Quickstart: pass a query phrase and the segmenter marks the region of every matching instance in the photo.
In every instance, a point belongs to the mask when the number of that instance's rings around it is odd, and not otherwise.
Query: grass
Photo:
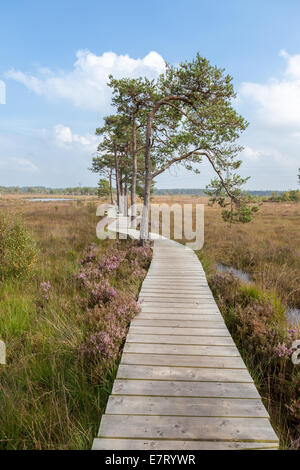
[[[91,332],[86,321],[88,291],[79,286],[76,276],[80,269],[80,260],[84,255],[85,247],[96,240],[95,226],[99,220],[96,216],[96,201],[89,198],[82,198],[81,202],[35,203],[24,202],[21,198],[12,197],[0,199],[0,212],[13,217],[21,212],[23,221],[36,242],[38,250],[38,261],[32,273],[24,278],[8,278],[0,282],[0,338],[5,341],[7,349],[7,366],[0,366],[0,449],[89,449],[97,434],[99,423],[109,395],[118,363],[119,355],[107,365],[100,378],[94,372],[99,364],[79,359],[78,351]],[[133,275],[132,270],[126,265],[111,279],[126,296],[130,291],[136,298],[142,279]],[[115,242],[111,240],[97,240],[97,257],[110,254]],[[44,300],[40,284],[47,281],[51,285],[49,300]],[[123,241],[124,249],[132,243]]]

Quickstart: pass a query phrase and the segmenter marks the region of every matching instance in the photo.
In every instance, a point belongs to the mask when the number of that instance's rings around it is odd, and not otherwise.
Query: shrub
[[[86,330],[85,341],[78,348],[79,357],[90,371],[90,376],[94,383],[103,382],[107,373],[116,361],[122,348],[131,319],[139,312],[140,307],[135,298],[136,294],[131,292],[126,288],[125,293],[120,290],[119,286],[131,281],[138,283],[150,261],[152,253],[150,247],[141,247],[133,242],[123,243],[116,241],[109,251],[100,255],[96,245],[86,247],[85,257],[81,261],[81,268],[79,273],[76,277],[79,284],[85,293],[86,311],[80,316],[80,320],[85,324]]]
[[[3,280],[12,277],[20,277],[28,275],[35,265],[37,258],[37,250],[35,242],[28,231],[20,220],[15,220],[10,217],[5,217],[0,214],[0,278]]]
[[[300,449],[300,443],[299,435],[300,429],[300,372],[290,359],[293,352],[293,341],[299,338],[299,327],[288,327],[284,318],[284,308],[274,293],[265,292],[254,285],[242,285],[231,273],[223,274],[218,273],[210,278],[210,285],[232,336],[237,344],[245,362],[255,380],[261,394],[266,400],[269,411],[279,428],[285,441],[289,448]]]

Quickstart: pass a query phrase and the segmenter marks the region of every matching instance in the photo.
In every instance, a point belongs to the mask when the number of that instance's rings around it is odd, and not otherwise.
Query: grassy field
[[[30,203],[19,197],[0,198],[0,214],[10,214],[12,221],[21,214],[23,222],[36,242],[37,256],[36,264],[29,276],[17,278],[9,277],[0,281],[0,338],[5,341],[7,348],[7,366],[0,366],[0,449],[89,449],[96,434],[118,363],[120,350],[131,315],[137,312],[135,300],[150,257],[135,252],[139,249],[132,243],[124,241],[118,245],[118,254],[114,249],[116,242],[112,240],[98,241],[96,246],[90,244],[96,241],[96,199],[82,198],[76,202]],[[102,259],[104,278],[100,279],[98,264]],[[100,342],[107,346],[97,354]]]
[[[129,301],[124,321],[112,322],[111,311],[118,316],[120,305],[126,304],[129,293],[136,298],[149,259],[149,253],[143,253],[132,243],[123,242],[116,247],[116,241],[98,241],[94,248],[96,222],[95,210],[98,200],[92,197],[75,198],[73,202],[32,203],[19,196],[0,197],[0,214],[22,214],[23,223],[29,230],[37,244],[37,263],[30,275],[19,279],[7,278],[0,283],[0,337],[6,341],[8,352],[8,364],[0,369],[0,448],[11,449],[89,449],[94,438],[109,393],[129,321],[135,310],[133,300]],[[220,210],[216,207],[209,207],[207,198],[184,196],[154,196],[152,203],[205,203],[205,243],[203,249],[197,253],[206,271],[210,285],[227,324],[270,412],[274,426],[279,434],[283,448],[300,448],[300,366],[292,365],[290,346],[292,340],[298,338],[298,329],[291,331],[284,314],[287,307],[300,307],[300,205],[291,203],[265,203],[251,224],[229,226],[222,221]],[[241,269],[250,275],[252,282],[247,286],[229,274],[221,274],[216,271],[217,263]],[[105,350],[102,362],[95,359],[99,338],[105,339],[110,329],[113,333],[116,350]],[[95,302],[95,270],[102,259],[106,274]],[[108,301],[111,288],[119,291],[119,295]],[[96,304],[101,296],[102,305],[100,311]]]

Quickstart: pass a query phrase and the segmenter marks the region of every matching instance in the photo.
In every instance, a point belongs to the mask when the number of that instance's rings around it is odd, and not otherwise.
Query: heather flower
[[[276,348],[276,352],[279,358],[280,357],[289,357],[292,355],[293,351],[293,349],[292,348],[288,348],[285,343],[281,343],[283,344],[278,344],[278,346]]]
[[[121,251],[114,250],[113,252],[108,255],[103,255],[99,264],[98,263],[98,267],[102,272],[106,273],[110,273],[115,270],[119,268],[120,264],[124,261],[125,257],[125,253]]]
[[[101,303],[105,303],[107,302],[116,295],[116,290],[111,286],[107,280],[103,280],[94,286],[93,290],[91,292],[91,297],[94,304]]]
[[[296,326],[292,328],[289,328],[287,331],[288,339],[292,341],[298,338],[299,331],[297,326]]]
[[[115,341],[111,334],[105,331],[101,331],[90,335],[85,344],[81,345],[79,349],[79,353],[80,355],[89,359],[96,359],[109,360],[114,359],[117,357],[119,350],[119,345]]]
[[[81,263],[81,269],[76,278],[79,283],[88,295],[88,307],[85,313],[81,318],[85,323],[87,331],[87,337],[84,343],[78,349],[79,355],[96,366],[96,372],[97,380],[101,379],[112,362],[116,360],[119,354],[121,347],[125,340],[130,321],[140,310],[140,305],[133,294],[127,292],[126,294],[115,289],[110,283],[111,277],[123,280],[124,272],[131,277],[145,275],[145,269],[151,260],[152,252],[149,247],[142,247],[131,244],[122,244],[116,241],[115,248],[102,255],[100,259],[96,256],[95,245],[89,245],[86,249],[86,254]],[[125,271],[118,270],[123,262],[125,262]]]
[[[40,287],[42,295],[43,300],[45,301],[49,301],[50,295],[50,293],[51,285],[49,281],[47,282],[42,282],[40,283]]]
[[[85,252],[86,252],[85,256],[80,262],[81,265],[85,265],[90,263],[94,261],[96,258],[96,249],[97,245],[93,243],[87,246],[86,245]]]

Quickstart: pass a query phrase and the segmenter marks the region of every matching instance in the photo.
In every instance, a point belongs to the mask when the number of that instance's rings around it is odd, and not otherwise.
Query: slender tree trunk
[[[123,175],[121,171],[120,174],[120,211],[123,215],[124,211],[124,186]]]
[[[151,169],[151,137],[153,120],[156,113],[161,106],[166,104],[171,101],[181,101],[186,102],[187,100],[179,96],[171,95],[157,102],[148,115],[146,135],[145,158],[145,177],[144,200],[144,204],[141,223],[140,235],[140,239],[143,245],[149,240],[149,229],[148,225],[149,221],[149,208],[151,185],[152,178]]]
[[[149,221],[149,211],[150,195],[152,175],[151,174],[151,135],[153,118],[156,112],[156,108],[155,106],[149,114],[147,124],[146,136],[145,159],[145,176],[144,199],[144,204],[143,208],[141,224],[140,233],[140,238],[143,245],[149,240],[149,229],[148,225]]]
[[[124,188],[124,207],[123,212],[126,217],[128,216],[128,187],[127,176],[125,181]]]
[[[113,169],[111,166],[110,170],[109,179],[110,190],[110,194],[111,204],[114,204],[113,192],[112,181],[112,175]]]
[[[134,111],[132,114],[132,172],[131,193],[131,211],[130,211],[132,221],[136,216],[136,191],[137,169],[137,155],[136,134],[136,119]]]
[[[120,177],[119,164],[117,152],[116,144],[114,144],[114,150],[115,168],[116,183],[117,199],[117,204],[119,210],[120,208],[120,198],[121,192]]]

